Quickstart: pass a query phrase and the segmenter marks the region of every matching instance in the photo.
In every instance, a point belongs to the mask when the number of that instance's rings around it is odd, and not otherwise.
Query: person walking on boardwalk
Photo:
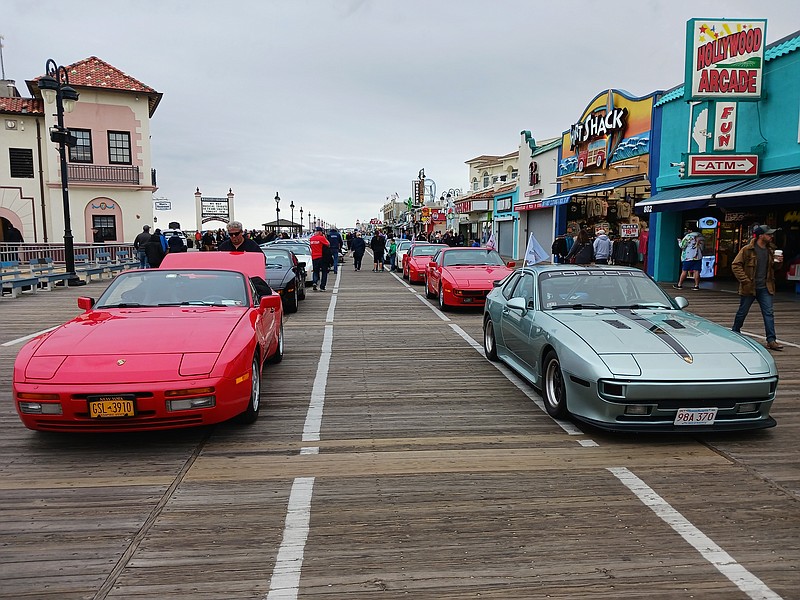
[[[151,237],[149,225],[144,225],[142,233],[138,234],[134,240],[133,245],[138,254],[139,262],[139,268],[142,269],[149,268],[145,246]]]
[[[349,247],[352,251],[353,255],[354,271],[361,271],[362,260],[365,253],[366,244],[360,231],[355,233],[355,235],[349,243]]]
[[[730,268],[739,282],[740,305],[734,319],[732,330],[739,333],[753,302],[758,301],[764,322],[766,335],[766,347],[771,350],[781,351],[784,347],[776,340],[773,306],[773,297],[775,293],[775,280],[774,271],[776,262],[780,267],[783,259],[782,252],[776,255],[773,237],[776,230],[765,226],[758,226],[753,230],[754,238],[739,251]]]
[[[566,261],[569,262],[574,258],[573,264],[583,265],[587,265],[593,262],[594,254],[593,245],[586,230],[582,229],[579,233],[575,242],[566,257]]]
[[[330,249],[330,243],[324,233],[324,229],[319,226],[315,228],[315,232],[309,239],[313,269],[313,290],[317,290],[319,284],[319,291],[326,291],[328,271],[328,259],[325,255],[324,248]]]
[[[374,255],[374,265],[373,272],[384,271],[384,267],[383,263],[386,250],[386,239],[380,232],[376,231],[375,235],[373,235],[370,245]]]
[[[218,251],[254,252],[263,252],[256,242],[246,236],[241,222],[235,221],[231,221],[227,226],[228,238],[218,244]]]
[[[332,227],[329,231],[327,238],[329,242],[332,255],[333,265],[333,270],[334,274],[338,273],[339,253],[343,246],[343,240],[336,227]]]
[[[599,229],[596,233],[596,237],[593,243],[593,247],[595,259],[596,264],[608,265],[610,256],[611,256],[612,244],[604,229]]]
[[[158,268],[166,253],[163,247],[161,239],[162,238],[160,229],[156,228],[145,245],[146,260],[149,268]]]
[[[684,282],[690,272],[694,272],[694,278],[695,284],[692,290],[699,290],[700,273],[702,266],[702,260],[705,241],[702,235],[697,231],[696,227],[689,225],[686,234],[682,239],[678,240],[678,244],[681,249],[681,273],[677,285],[673,286],[677,289],[681,289]]]

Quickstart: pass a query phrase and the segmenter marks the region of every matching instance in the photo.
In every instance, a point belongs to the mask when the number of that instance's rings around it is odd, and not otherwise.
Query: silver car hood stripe
[[[693,357],[681,343],[668,332],[658,325],[638,315],[632,309],[615,309],[615,312],[621,316],[626,318],[652,333],[685,361],[690,364],[693,362]]]

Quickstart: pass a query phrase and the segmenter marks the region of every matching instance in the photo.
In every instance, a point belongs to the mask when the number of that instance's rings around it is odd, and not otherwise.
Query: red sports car
[[[268,358],[277,363],[283,356],[282,298],[265,283],[265,256],[261,253],[195,252],[168,254],[158,269],[126,271],[117,277],[95,302],[92,298],[78,298],[78,306],[86,311],[63,325],[28,342],[17,355],[13,372],[13,398],[21,420],[30,429],[52,431],[135,431],[187,427],[215,423],[239,416],[244,423],[254,423],[259,413],[262,365]]]
[[[414,242],[407,253],[403,256],[402,263],[403,278],[407,278],[410,283],[420,282],[424,282],[424,273],[431,258],[439,249],[448,247],[443,244],[431,244],[423,242]]]
[[[493,289],[493,282],[505,278],[515,265],[513,261],[506,263],[496,251],[483,248],[446,247],[438,251],[429,263],[425,273],[425,284],[426,294],[429,298],[438,297],[439,309],[444,310],[451,306],[462,305],[484,305],[487,294]]]

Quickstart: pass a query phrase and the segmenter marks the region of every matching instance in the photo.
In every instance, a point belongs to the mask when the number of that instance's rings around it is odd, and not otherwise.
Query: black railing
[[[106,166],[92,165],[70,164],[68,167],[68,177],[70,181],[81,182],[95,182],[112,183],[139,184],[139,166]]]
[[[153,168],[151,170],[151,182],[153,187],[157,187],[157,183],[156,170],[157,169]]]

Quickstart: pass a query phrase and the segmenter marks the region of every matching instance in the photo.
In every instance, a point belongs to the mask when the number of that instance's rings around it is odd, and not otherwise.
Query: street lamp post
[[[48,59],[45,68],[46,74],[38,80],[38,85],[46,104],[56,104],[57,125],[50,130],[51,141],[57,144],[60,157],[60,163],[64,220],[65,229],[64,236],[65,260],[65,269],[68,276],[67,285],[72,286],[82,285],[86,283],[79,279],[75,271],[74,241],[71,229],[71,224],[68,185],[67,148],[76,145],[75,138],[64,125],[64,112],[72,112],[79,95],[69,84],[68,72],[65,67],[59,65],[52,59]]]
[[[279,205],[280,201],[280,197],[277,191],[274,199],[276,203],[276,235],[279,231],[280,211]]]
[[[299,212],[300,213],[301,225],[301,235],[303,232],[303,209],[301,206]]]
[[[291,237],[295,237],[294,224],[294,210],[295,206],[293,202],[291,200],[290,205],[292,226],[292,233]]]

